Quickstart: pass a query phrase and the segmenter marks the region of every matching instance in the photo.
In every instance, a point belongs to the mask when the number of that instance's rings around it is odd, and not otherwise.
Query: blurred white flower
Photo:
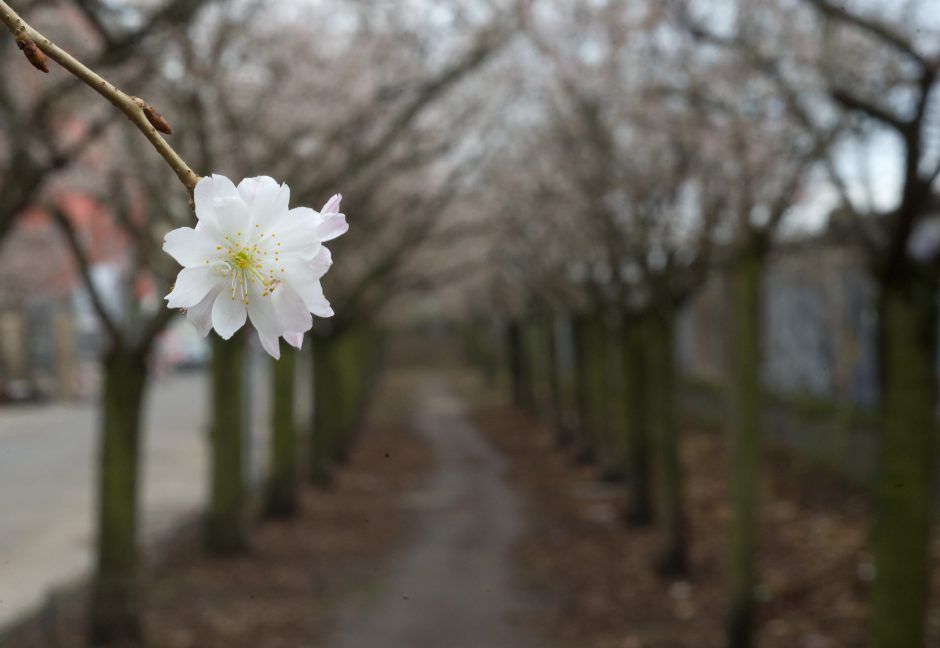
[[[201,179],[195,188],[194,199],[198,222],[195,228],[179,228],[166,234],[163,249],[183,266],[172,290],[166,297],[169,308],[186,309],[187,318],[204,336],[213,328],[223,339],[229,339],[250,318],[266,351],[275,358],[279,357],[279,336],[300,349],[304,333],[312,327],[311,314],[328,318],[334,313],[323,293],[320,280],[332,263],[330,252],[321,244],[345,233],[348,228],[344,215],[339,212],[341,196],[332,197],[320,212],[304,207],[288,209],[290,189],[268,177],[246,178],[236,186],[225,176],[214,175]]]

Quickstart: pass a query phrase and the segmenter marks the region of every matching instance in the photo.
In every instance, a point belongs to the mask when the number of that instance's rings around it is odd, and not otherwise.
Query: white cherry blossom
[[[319,282],[332,263],[331,252],[321,244],[342,235],[349,228],[340,210],[341,195],[334,195],[319,212],[305,207],[289,208],[290,189],[268,177],[246,178],[237,187],[224,175],[212,175],[201,180],[193,191],[197,222],[196,228],[179,228],[166,234],[163,249],[183,266],[172,290],[166,297],[169,308],[185,309],[187,318],[205,336],[211,329],[227,340],[250,319],[266,351],[275,358],[279,357],[279,336],[300,349],[304,333],[312,327],[312,315],[329,318],[333,313]]]

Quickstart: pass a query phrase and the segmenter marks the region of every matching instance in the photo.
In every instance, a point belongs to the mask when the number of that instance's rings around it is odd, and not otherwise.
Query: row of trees
[[[313,394],[296,394],[297,353],[286,348],[272,370],[271,461],[263,508],[271,516],[288,516],[297,512],[300,474],[323,486],[347,453],[379,349],[373,326],[385,303],[401,292],[435,285],[426,268],[408,263],[417,249],[433,235],[439,213],[464,190],[452,131],[473,125],[475,101],[454,103],[454,90],[504,48],[515,31],[518,14],[496,5],[467,13],[461,2],[424,18],[350,1],[287,9],[263,0],[225,4],[169,0],[144,12],[93,0],[61,3],[27,2],[20,14],[131,94],[145,96],[170,119],[176,153],[200,173],[223,172],[234,178],[267,173],[292,187],[292,204],[320,204],[329,193],[341,188],[354,230],[331,248],[337,262],[327,286],[337,317],[317,323],[312,337]],[[148,362],[156,340],[175,314],[161,306],[174,274],[173,262],[159,250],[164,232],[195,220],[185,191],[167,191],[168,170],[137,133],[110,128],[114,114],[104,102],[88,108],[88,89],[53,65],[49,80],[38,81],[11,38],[0,39],[0,135],[5,155],[0,173],[0,235],[9,231],[26,206],[42,205],[52,216],[69,247],[100,324],[102,374],[97,551],[90,630],[98,644],[142,638],[138,534],[142,415],[150,380]],[[248,547],[253,496],[244,480],[245,402],[252,397],[244,379],[248,338],[242,332],[230,341],[213,340],[209,400],[210,489],[206,515],[206,541],[209,552],[225,555]],[[128,243],[118,256],[122,300],[118,307],[94,277],[92,246],[59,199],[65,191],[88,191],[101,203]],[[296,398],[313,399],[313,420],[299,424],[295,415]],[[434,38],[445,31],[453,35],[443,43]],[[302,471],[298,450],[307,449]],[[298,425],[306,430],[298,444]]]
[[[880,374],[880,465],[874,491],[872,551],[877,572],[871,603],[873,646],[924,646],[930,570],[928,560],[934,506],[938,248],[930,233],[938,202],[935,186],[940,166],[934,133],[940,117],[936,79],[940,66],[935,27],[923,26],[929,3],[872,7],[817,0],[777,0],[773,2],[679,3],[598,3],[535,9],[527,31],[533,61],[522,96],[534,107],[521,135],[488,169],[488,190],[512,198],[511,213],[500,212],[501,238],[487,287],[491,303],[517,313],[506,340],[516,402],[549,415],[561,441],[570,442],[578,458],[594,460],[606,474],[625,473],[630,488],[628,520],[636,525],[655,522],[661,533],[660,572],[671,576],[688,574],[690,542],[678,441],[675,330],[677,311],[715,269],[730,276],[734,308],[728,333],[732,522],[729,553],[728,646],[753,646],[764,390],[761,383],[762,309],[766,263],[780,237],[805,225],[811,212],[828,209],[851,222],[853,242],[865,250],[878,290]],[[896,182],[854,174],[853,150],[878,145],[897,162]],[[622,354],[622,393],[611,394],[604,371],[614,349]],[[611,420],[623,420],[622,429],[612,430]]]
[[[266,173],[291,185],[294,204],[316,204],[341,189],[353,230],[334,245],[336,266],[325,281],[337,318],[317,324],[314,337],[314,402],[339,404],[314,409],[306,471],[322,483],[344,451],[356,400],[343,390],[365,382],[358,369],[371,354],[370,324],[392,303],[424,307],[414,294],[458,278],[464,290],[448,290],[440,302],[449,312],[510,311],[531,323],[511,334],[513,354],[520,402],[532,402],[531,376],[549,376],[533,391],[539,403],[555,403],[561,436],[610,474],[625,473],[631,486],[631,519],[642,524],[654,518],[662,530],[661,570],[675,575],[690,568],[675,399],[674,330],[677,312],[715,267],[733,274],[735,290],[732,399],[734,521],[728,644],[752,644],[761,406],[760,368],[762,275],[780,233],[800,225],[798,202],[817,205],[833,193],[880,287],[882,446],[875,510],[873,626],[876,646],[923,645],[934,448],[937,247],[929,232],[940,160],[931,135],[937,127],[935,28],[926,20],[928,1],[881,8],[819,0],[546,3],[461,1],[374,6],[353,1],[290,6],[258,0],[224,4],[168,0],[146,10],[93,0],[20,2],[22,13],[132,94],[145,96],[171,119],[177,151],[199,172],[221,171],[234,178]],[[136,134],[110,128],[114,115],[105,103],[89,108],[81,83],[56,71],[40,82],[10,38],[0,41],[0,236],[30,204],[46,205],[71,248],[104,330],[100,536],[93,632],[100,638],[138,635],[136,512],[141,410],[147,389],[146,359],[171,314],[138,295],[143,283],[164,295],[172,270],[158,248],[164,232],[193,220],[184,191],[166,192],[170,176]],[[223,552],[244,546],[247,492],[241,481],[241,420],[230,396],[242,393],[243,340],[214,348],[210,544]],[[91,279],[89,245],[56,198],[68,186],[98,194],[129,241],[121,266],[127,300],[115,310]],[[275,412],[269,511],[288,512],[294,508],[295,438],[290,429],[293,372],[288,353],[273,373]],[[851,174],[853,149],[886,145],[900,163],[894,183]],[[620,347],[624,356],[624,393],[606,398],[602,357]],[[550,370],[564,364],[565,332],[573,342],[577,379]],[[623,434],[608,434],[606,424],[614,401],[625,404]]]

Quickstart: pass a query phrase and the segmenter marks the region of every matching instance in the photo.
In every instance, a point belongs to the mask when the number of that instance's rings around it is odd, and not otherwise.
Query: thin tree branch
[[[872,102],[864,99],[843,88],[831,87],[829,91],[832,97],[845,108],[863,113],[881,123],[894,129],[904,135],[909,127],[909,123]]]
[[[152,125],[147,113],[154,110],[140,98],[128,95],[90,69],[25,22],[8,4],[0,0],[0,22],[4,23],[18,42],[30,42],[72,74],[104,97],[128,117],[133,124],[141,131],[176,174],[181,182],[191,194],[200,178],[181,158]]]
[[[79,272],[97,315],[114,342],[119,344],[123,336],[121,331],[117,324],[108,312],[101,295],[93,281],[89,262],[74,226],[66,214],[58,206],[49,208],[54,220],[62,232],[71,251]]]
[[[936,67],[936,62],[929,61],[917,51],[909,41],[886,25],[881,24],[873,20],[864,18],[848,11],[843,7],[834,5],[827,0],[802,0],[807,4],[811,5],[823,14],[846,24],[851,25],[887,44],[896,50],[913,59],[925,68]]]

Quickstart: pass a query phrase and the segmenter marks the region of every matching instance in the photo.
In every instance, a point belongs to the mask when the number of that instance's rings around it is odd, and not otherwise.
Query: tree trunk
[[[329,336],[314,336],[312,337],[313,367],[313,412],[310,435],[310,478],[313,483],[322,486],[328,485],[331,481],[336,440],[336,421],[342,406],[341,400],[342,396],[336,364],[335,339]]]
[[[632,526],[646,526],[653,521],[649,434],[647,410],[647,365],[645,357],[644,321],[628,321],[625,315],[623,332],[624,410],[625,440],[629,489],[626,514],[626,521]]]
[[[737,260],[734,270],[734,301],[732,402],[733,410],[731,422],[731,487],[733,512],[729,566],[730,606],[727,629],[728,645],[732,648],[750,648],[754,643],[754,596],[759,525],[758,515],[760,486],[759,482],[762,434],[761,417],[763,411],[761,373],[761,314],[764,261],[759,251],[750,251]]]
[[[211,553],[224,554],[245,550],[248,545],[246,521],[247,491],[245,484],[244,432],[249,422],[244,420],[244,403],[245,337],[240,334],[227,341],[213,336],[213,354],[211,372],[212,405],[212,419],[210,425],[210,500],[207,521],[207,547]]]
[[[272,421],[269,476],[267,487],[265,512],[268,517],[286,518],[295,515],[298,509],[296,448],[295,397],[296,367],[296,352],[286,344],[281,344],[281,358],[272,363]]]
[[[651,435],[654,445],[657,501],[658,505],[657,516],[661,533],[661,551],[657,567],[663,576],[685,576],[688,572],[687,547],[687,527],[685,519],[683,485],[675,410],[674,331],[674,314],[669,308],[653,311],[651,315],[648,346],[650,391],[649,398]]]
[[[338,383],[342,393],[339,400],[342,405],[339,409],[339,413],[334,430],[334,458],[342,464],[347,460],[353,443],[361,411],[362,397],[365,382],[364,361],[364,353],[365,349],[363,331],[358,327],[346,329],[336,341],[335,346],[337,357],[335,364]]]
[[[572,326],[574,347],[575,399],[577,414],[576,434],[574,440],[574,454],[577,461],[582,462],[592,462],[595,457],[593,422],[591,418],[591,395],[589,349],[589,317],[582,315],[577,315],[573,320]]]
[[[513,405],[518,408],[526,408],[530,400],[530,386],[527,374],[523,335],[522,328],[518,321],[513,321],[508,324],[507,331],[507,349],[512,391]]]
[[[929,587],[929,543],[933,508],[932,497],[936,431],[936,396],[937,320],[936,283],[930,275],[909,271],[889,279],[881,288],[880,329],[882,421],[879,471],[875,488],[873,550],[876,572],[872,596],[873,647],[878,648],[919,648],[925,645],[925,618]]]
[[[547,364],[544,320],[539,316],[534,316],[526,321],[524,328],[525,356],[527,361],[526,372],[529,378],[530,401],[529,406],[530,413],[542,423],[546,423],[548,394],[547,371]]]
[[[90,627],[92,641],[96,644],[134,642],[142,638],[142,628],[138,574],[139,555],[137,540],[141,419],[147,375],[145,353],[115,348],[104,360],[105,381],[103,389],[99,475],[97,560],[92,597]]]
[[[590,319],[588,326],[587,348],[589,391],[589,418],[595,459],[599,465],[604,480],[616,480],[622,476],[622,455],[618,452],[611,436],[609,416],[609,401],[611,394],[607,373],[608,347],[606,321],[603,310],[599,309]]]
[[[551,317],[546,320],[546,331],[545,348],[547,367],[549,417],[558,445],[563,447],[570,441],[565,423],[564,412],[562,402],[561,372],[558,354],[558,323],[557,318]]]

